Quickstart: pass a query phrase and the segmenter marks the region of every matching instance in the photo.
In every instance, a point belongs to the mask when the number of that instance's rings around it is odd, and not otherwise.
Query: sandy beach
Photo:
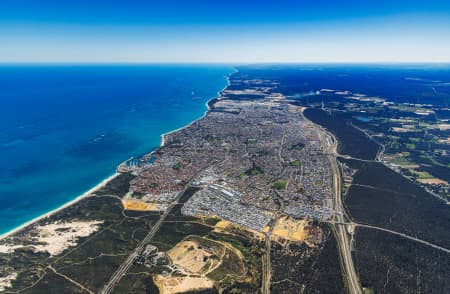
[[[202,116],[179,128],[172,130],[161,135],[161,142],[160,147],[164,146],[165,144],[165,137],[170,134],[181,130],[187,127],[200,120],[206,116],[210,110],[209,102],[212,100],[220,97],[222,92],[230,85],[229,77],[234,73],[238,71],[236,69],[225,77],[227,82],[226,86],[224,86],[224,88],[217,92],[216,96],[207,100],[205,103],[206,108],[207,108]]]
[[[0,240],[4,239],[22,230],[36,222],[52,215],[66,208],[87,197],[93,193],[97,190],[103,187],[110,181],[117,177],[120,174],[116,172],[116,173],[105,179],[95,186],[72,200],[55,209],[50,211],[27,222],[17,227],[12,230],[0,235]],[[202,116],[179,128],[168,132],[161,135],[161,140],[160,147],[164,146],[165,142],[165,136],[178,131],[187,127],[206,116],[210,109],[209,102],[212,100],[220,97],[221,92],[225,90],[230,84],[229,79],[230,75],[237,71],[235,70],[226,76],[227,83],[225,87],[217,92],[216,96],[208,100],[205,104],[207,108]],[[149,154],[151,155],[156,149]]]
[[[25,223],[8,232],[1,235],[0,236],[0,240],[1,240],[22,230],[36,222],[52,215],[62,210],[83,199],[89,196],[97,190],[103,187],[110,181],[117,177],[120,173],[116,173],[105,179],[95,186],[77,197],[61,206]]]

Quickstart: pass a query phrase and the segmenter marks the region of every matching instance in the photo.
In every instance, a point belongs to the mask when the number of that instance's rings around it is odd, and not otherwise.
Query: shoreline
[[[150,155],[159,148],[165,145],[165,138],[166,136],[181,130],[188,127],[194,123],[204,118],[209,112],[211,108],[210,109],[209,103],[214,99],[220,98],[221,94],[224,90],[230,86],[230,81],[229,79],[232,74],[237,72],[237,68],[233,68],[235,69],[229,74],[225,77],[227,82],[227,84],[222,89],[217,92],[215,97],[212,97],[208,99],[205,103],[206,109],[202,116],[177,129],[166,132],[161,135],[161,141],[160,146],[150,153]]]
[[[16,233],[39,221],[52,215],[66,208],[67,208],[85,198],[89,197],[93,193],[103,187],[120,174],[119,172],[115,172],[114,174],[104,179],[99,183],[90,189],[66,203],[41,215],[16,227],[9,231],[0,235],[0,241],[7,238]],[[215,97],[209,98],[205,103],[207,109],[205,111],[202,116],[177,129],[161,134],[161,139],[160,146],[156,148],[148,154],[150,155],[160,148],[165,145],[165,137],[170,134],[176,132],[185,128],[191,125],[197,121],[203,118],[207,115],[210,110],[209,102],[212,100],[220,97],[222,92],[230,85],[229,77],[238,70],[235,67],[234,70],[225,76],[227,84],[224,87],[224,88],[218,91]],[[123,162],[117,166],[118,168]]]
[[[85,198],[89,197],[93,193],[103,187],[112,180],[117,177],[120,173],[117,172],[104,179],[99,183],[87,191],[68,202],[33,219],[7,232],[0,235],[0,241],[22,230],[31,225],[60,211],[76,203]]]

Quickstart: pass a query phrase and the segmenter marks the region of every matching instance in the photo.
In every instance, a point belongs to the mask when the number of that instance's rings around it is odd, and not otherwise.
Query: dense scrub
[[[356,267],[359,273],[362,286],[374,290],[375,293],[447,293],[450,288],[450,255],[446,253],[425,245],[388,233],[365,228],[357,228],[354,256]]]
[[[338,143],[338,149],[339,153],[362,159],[374,159],[379,149],[379,145],[371,140],[362,132],[349,124],[338,114],[334,112],[330,115],[329,113],[319,109],[307,108],[304,113],[305,117],[327,129],[337,137]]]
[[[353,185],[348,189],[345,201],[349,213],[355,221],[375,226],[386,228],[413,236],[450,249],[450,207],[441,200],[433,196],[420,187],[380,163],[366,163],[350,160],[340,159],[359,171],[354,175]]]
[[[298,293],[303,291],[303,293],[346,293],[340,267],[336,241],[330,229],[325,229],[325,238],[324,242],[314,247],[310,247],[303,243],[291,243],[285,247],[278,244],[274,243],[271,250],[271,265],[272,269],[271,288],[271,293]]]

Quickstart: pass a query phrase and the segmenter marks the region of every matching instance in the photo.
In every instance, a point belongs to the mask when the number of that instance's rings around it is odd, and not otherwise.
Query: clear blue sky
[[[90,0],[0,0],[0,62],[229,62],[233,63],[270,62],[443,62],[450,62],[450,1],[424,0],[389,0],[366,1],[328,0],[293,1],[281,0],[274,1],[234,0],[186,1]]]

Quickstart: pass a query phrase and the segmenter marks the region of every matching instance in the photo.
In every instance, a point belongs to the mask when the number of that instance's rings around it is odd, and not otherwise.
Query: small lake
[[[359,121],[364,122],[368,122],[372,121],[372,118],[365,116],[355,116],[354,118]]]

